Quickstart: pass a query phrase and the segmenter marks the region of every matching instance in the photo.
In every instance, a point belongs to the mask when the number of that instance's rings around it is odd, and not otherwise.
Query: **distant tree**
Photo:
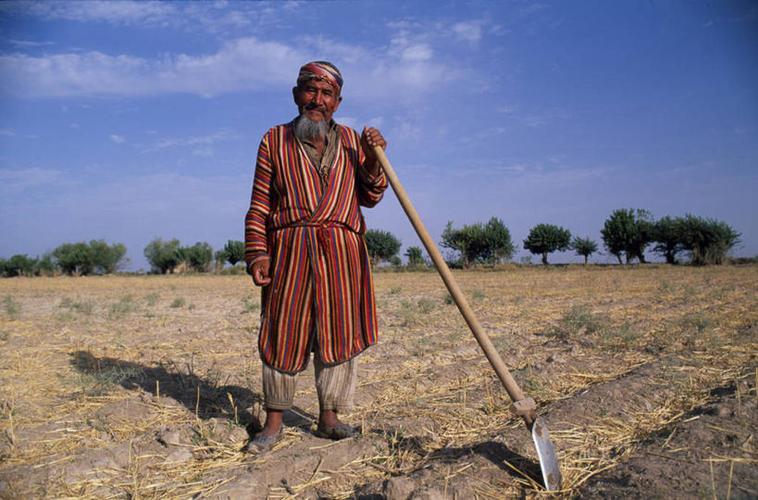
[[[157,238],[148,243],[144,250],[144,254],[146,258],[151,265],[153,271],[165,274],[172,272],[182,260],[179,250],[180,246],[179,240],[175,239],[164,241],[159,238]]]
[[[237,262],[241,262],[244,260],[245,252],[245,246],[244,242],[236,240],[228,240],[224,248],[224,252],[227,260],[233,267]]]
[[[189,247],[180,248],[180,253],[187,264],[190,268],[197,272],[207,272],[210,270],[210,266],[213,256],[213,250],[210,244],[206,242],[199,242]]]
[[[400,240],[388,231],[370,229],[365,232],[365,239],[369,255],[373,264],[375,265],[383,261],[389,261],[399,252],[401,245]]]
[[[226,251],[222,249],[218,250],[214,253],[214,272],[220,272],[223,268],[227,260],[227,256]]]
[[[85,242],[79,242],[77,243],[65,243],[60,245],[53,250],[52,255],[61,271],[69,275],[76,276],[91,275],[95,267],[93,251],[91,247]]]
[[[57,267],[51,254],[47,253],[42,256],[43,257],[38,257],[34,267],[34,274],[38,276],[54,276],[57,271]]]
[[[682,239],[684,247],[691,252],[693,265],[722,264],[729,250],[739,243],[741,234],[724,222],[713,219],[707,219],[687,214],[682,221]]]
[[[571,236],[569,230],[552,224],[539,224],[530,230],[528,237],[523,241],[524,249],[528,250],[533,254],[542,256],[542,264],[548,265],[548,254],[557,251],[564,251],[570,248]]]
[[[500,219],[493,217],[486,224],[478,223],[466,225],[459,229],[453,228],[452,221],[448,223],[442,234],[441,245],[459,253],[463,267],[467,268],[476,263],[489,263],[493,264],[512,257],[514,249],[509,230]]]
[[[423,256],[422,249],[417,246],[411,246],[406,250],[405,255],[408,260],[408,267],[420,267],[426,265]]]
[[[34,267],[37,259],[31,258],[24,254],[17,254],[12,256],[6,261],[4,261],[3,269],[4,275],[8,277],[25,276],[33,276],[34,272]]]
[[[6,277],[6,260],[0,257],[0,277]]]
[[[91,251],[92,262],[95,272],[102,274],[110,274],[115,273],[122,264],[127,250],[124,244],[116,243],[109,245],[103,240],[93,240],[88,243]]]
[[[636,257],[640,263],[645,263],[644,252],[652,237],[652,218],[649,211],[642,209],[616,209],[605,222],[604,227],[601,231],[602,238],[608,251],[616,256],[620,264],[622,263],[621,254],[625,255],[627,264]]]
[[[677,263],[676,255],[686,249],[683,238],[684,236],[684,219],[680,217],[673,218],[669,216],[665,216],[653,223],[651,238],[656,244],[652,250],[664,256],[667,263],[672,265]]]
[[[575,250],[576,254],[584,257],[584,264],[587,265],[589,256],[590,256],[598,250],[598,246],[596,242],[588,237],[586,238],[582,238],[576,237],[572,242],[571,247]]]

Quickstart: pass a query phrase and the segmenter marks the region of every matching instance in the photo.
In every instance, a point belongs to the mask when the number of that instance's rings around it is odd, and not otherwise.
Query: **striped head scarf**
[[[305,64],[300,69],[297,81],[298,86],[304,82],[313,79],[322,80],[328,83],[334,87],[339,94],[343,84],[342,76],[340,72],[332,63],[325,61],[314,61]]]

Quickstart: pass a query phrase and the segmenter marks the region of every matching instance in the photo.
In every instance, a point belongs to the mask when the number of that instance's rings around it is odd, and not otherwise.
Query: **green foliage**
[[[174,299],[170,305],[171,308],[179,308],[183,307],[186,303],[185,299],[181,297],[178,297]]]
[[[152,271],[164,274],[172,272],[181,261],[179,249],[181,244],[176,238],[169,241],[164,241],[159,238],[157,238],[148,243],[144,250],[144,254],[146,258],[151,265]]]
[[[415,246],[411,246],[406,250],[405,255],[408,260],[408,267],[421,267],[425,265],[425,262],[423,257],[422,248]]]
[[[95,272],[102,274],[110,274],[115,273],[124,262],[124,258],[127,250],[124,244],[116,243],[109,245],[103,240],[91,240],[89,244],[92,262]]]
[[[35,264],[34,269],[34,274],[38,276],[54,276],[57,271],[57,267],[55,263],[52,255],[49,253],[38,258]]]
[[[365,234],[365,239],[369,255],[373,264],[375,265],[382,261],[389,261],[396,256],[400,249],[401,244],[400,240],[391,233],[387,231],[368,229]]]
[[[0,271],[3,275],[8,277],[25,276],[32,276],[34,273],[34,269],[37,261],[33,258],[31,258],[24,254],[17,254],[2,262],[2,268]]]
[[[476,263],[489,263],[494,264],[512,257],[514,249],[509,230],[500,219],[493,217],[486,224],[478,223],[466,225],[459,229],[453,228],[452,221],[448,223],[442,234],[441,246],[459,252],[463,268],[467,268]]]
[[[564,251],[570,248],[571,236],[569,230],[552,224],[539,224],[530,230],[528,237],[523,241],[524,249],[528,250],[533,254],[540,254],[544,265],[548,264],[547,258],[549,253],[556,251]]]
[[[65,243],[57,247],[53,250],[52,255],[55,259],[58,266],[64,273],[74,276],[87,275],[91,274],[95,268],[92,248],[84,242],[77,243]]]
[[[179,251],[182,261],[187,263],[188,266],[193,270],[197,272],[207,272],[210,270],[210,266],[213,256],[213,248],[206,242],[199,242],[189,247],[182,247]]]
[[[228,240],[223,249],[225,260],[233,266],[238,262],[242,262],[244,260],[245,250],[245,246],[244,242],[236,240]]]
[[[18,318],[20,311],[20,306],[10,295],[6,295],[3,301],[3,308],[5,313],[7,317],[14,320]]]
[[[645,263],[644,252],[647,245],[651,242],[653,225],[651,214],[646,209],[616,209],[605,222],[604,227],[601,232],[604,243],[608,251],[617,257],[618,261],[622,263],[621,256],[624,255],[627,264],[636,257],[640,263]]]
[[[576,254],[584,257],[584,264],[586,265],[589,257],[598,250],[598,246],[596,242],[588,237],[584,238],[575,237],[571,244],[571,248],[575,250]]]
[[[673,218],[669,216],[665,216],[657,221],[653,225],[651,238],[656,244],[653,251],[664,256],[668,264],[677,264],[676,255],[686,249],[683,241],[684,219],[680,217]]]
[[[713,219],[707,219],[687,214],[682,220],[682,243],[685,249],[690,251],[692,255],[692,265],[722,264],[729,250],[740,242],[740,233],[724,222]]]

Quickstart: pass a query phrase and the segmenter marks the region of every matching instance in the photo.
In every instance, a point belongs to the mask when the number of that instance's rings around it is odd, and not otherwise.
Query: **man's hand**
[[[271,278],[269,274],[270,262],[270,258],[263,258],[251,264],[251,272],[252,278],[254,282],[257,286],[266,286],[271,283]]]
[[[366,157],[365,166],[369,174],[376,175],[379,173],[380,165],[377,157],[373,149],[375,146],[379,146],[383,149],[386,149],[387,144],[381,133],[376,128],[370,127],[364,127],[361,137],[361,146]]]

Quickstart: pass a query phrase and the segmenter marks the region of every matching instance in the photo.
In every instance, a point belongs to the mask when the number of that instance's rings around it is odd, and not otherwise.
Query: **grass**
[[[118,301],[110,305],[108,312],[108,319],[121,319],[133,312],[138,308],[131,294],[121,297]]]
[[[88,316],[92,315],[95,307],[95,302],[86,300],[82,301],[75,301],[67,297],[66,297],[61,300],[59,306],[61,309],[65,309],[71,312],[82,314]]]
[[[587,336],[591,336],[602,331],[608,327],[609,319],[604,315],[600,313],[594,313],[585,305],[574,305],[568,310],[548,334],[563,340],[575,340]]]
[[[171,302],[170,307],[173,308],[179,308],[184,307],[186,303],[186,299],[182,297],[177,297]]]
[[[152,292],[146,295],[145,295],[144,299],[147,306],[152,307],[156,305],[159,299],[160,295],[156,292]]]
[[[8,318],[14,320],[19,318],[21,306],[14,300],[12,296],[6,295],[4,298],[2,303],[5,314]]]

